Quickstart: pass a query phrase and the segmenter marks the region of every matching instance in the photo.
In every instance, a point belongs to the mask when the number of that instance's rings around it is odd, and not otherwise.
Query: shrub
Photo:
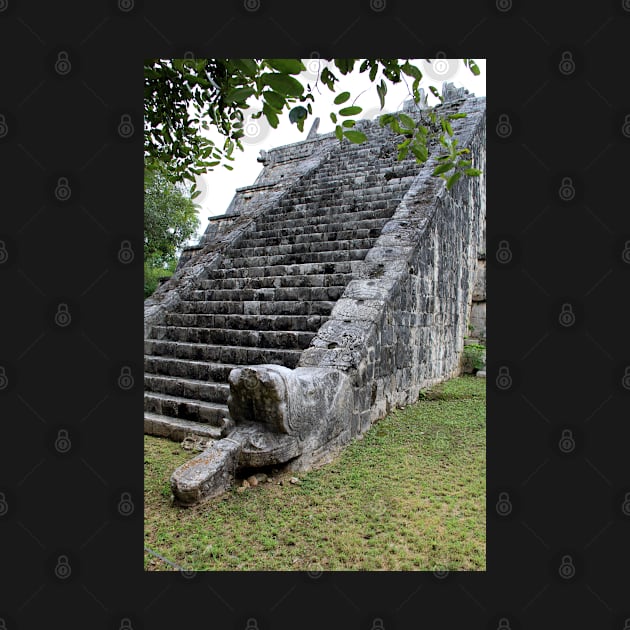
[[[485,365],[485,353],[486,349],[484,345],[477,344],[464,345],[463,355],[464,371],[468,367],[472,371],[481,370]]]

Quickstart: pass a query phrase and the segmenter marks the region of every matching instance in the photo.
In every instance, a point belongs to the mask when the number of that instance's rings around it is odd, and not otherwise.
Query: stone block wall
[[[487,336],[486,331],[486,262],[484,253],[479,256],[477,263],[477,267],[470,314],[469,321],[469,337],[476,339],[485,344]]]
[[[431,159],[422,170],[358,270],[359,278],[352,281],[309,347],[302,355],[299,367],[335,368],[344,372],[352,379],[354,402],[351,436],[363,433],[375,420],[384,416],[394,407],[415,401],[421,389],[458,373],[464,338],[467,334],[468,318],[473,302],[473,290],[479,250],[485,238],[485,99],[469,98],[462,107],[469,117],[454,121],[453,128],[461,146],[469,146],[474,166],[484,171],[482,178],[461,178],[450,191],[446,190],[444,182],[431,176],[436,163]]]

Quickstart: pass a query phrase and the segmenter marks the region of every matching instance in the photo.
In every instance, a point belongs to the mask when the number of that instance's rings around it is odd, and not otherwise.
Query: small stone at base
[[[479,370],[481,371],[477,371],[476,376],[480,378],[486,378],[486,371],[484,370]]]

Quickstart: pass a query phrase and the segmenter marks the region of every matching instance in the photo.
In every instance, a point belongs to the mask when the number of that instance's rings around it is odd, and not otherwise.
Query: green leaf
[[[257,73],[258,66],[254,59],[232,59],[231,61],[234,66],[238,69],[245,74],[249,76],[253,76]]]
[[[359,131],[353,130],[349,130],[344,132],[344,134],[350,142],[357,144],[363,143],[367,140],[367,136],[363,133]]]
[[[397,158],[398,161],[402,161],[407,156],[409,149],[409,145],[404,145],[406,146],[399,145],[399,150]]]
[[[383,74],[392,82],[397,84],[400,80],[400,70],[396,63],[389,65],[383,69]]]
[[[374,66],[373,64],[370,69],[369,76],[371,82],[374,82],[374,80],[378,71],[378,64],[374,62]]]
[[[380,104],[380,109],[384,109],[383,108],[385,104],[385,96],[387,92],[387,86],[383,79],[381,82],[379,86],[376,87],[379,98]]]
[[[441,95],[437,89],[436,90],[435,86],[429,86],[429,89],[434,96],[440,100],[440,102],[443,102],[443,99]]]
[[[403,124],[405,128],[410,129],[410,130],[415,128],[415,122],[412,118],[405,114],[401,113],[398,114],[399,119]]]
[[[436,167],[432,173],[433,176],[437,176],[441,174],[445,173],[451,170],[454,166],[453,161],[448,161],[450,162],[443,163]]]
[[[354,59],[335,59],[334,61],[335,65],[340,71],[343,75],[347,74],[353,70],[354,64],[356,60]]]
[[[453,137],[453,132],[452,127],[449,121],[447,120],[444,121],[445,125],[445,129],[449,136]]]
[[[480,75],[480,70],[476,63],[473,59],[468,59],[466,64],[469,68],[473,74],[473,75],[478,76]]]
[[[229,91],[226,96],[226,101],[231,102],[243,102],[255,93],[255,88],[248,86],[243,87],[239,87]]]
[[[454,174],[449,177],[446,183],[446,186],[448,190],[460,179],[461,175],[461,171],[456,171]]]
[[[419,103],[420,101],[420,93],[418,89],[420,81],[417,79],[413,82],[412,86],[412,90],[413,98],[415,103]]]
[[[422,143],[414,142],[411,146],[411,150],[415,157],[422,163],[426,162],[428,158],[428,151],[426,145]]]
[[[335,59],[334,62],[335,66],[340,70],[343,75],[347,72],[347,67],[346,60],[344,59]]]
[[[279,112],[283,109],[286,103],[286,99],[281,95],[276,92],[265,90],[262,95],[265,101],[275,110]]]
[[[265,60],[268,65],[282,73],[289,74],[298,74],[306,69],[304,65],[300,59],[267,59]]]
[[[474,168],[469,168],[464,171],[464,173],[468,176],[477,176],[481,175],[481,170]]]
[[[333,112],[331,112],[330,115],[330,117],[333,123],[337,123],[337,117],[335,113]]]
[[[380,126],[383,127],[386,125],[390,124],[395,118],[393,114],[384,114],[380,116],[379,121]]]
[[[201,193],[203,191],[199,190],[195,190],[195,191],[191,193],[190,198],[193,199],[197,198]]]
[[[263,83],[270,86],[275,91],[282,95],[298,97],[303,94],[304,87],[298,80],[293,77],[286,74],[278,73],[266,73],[262,75]]]
[[[408,62],[406,62],[401,66],[401,70],[407,75],[413,78],[419,82],[422,78],[422,74],[419,69]]]
[[[296,123],[303,120],[307,115],[307,110],[302,106],[295,106],[289,113],[289,119],[291,123]]]
[[[339,110],[339,115],[344,116],[349,116],[356,115],[362,112],[362,108],[358,106],[352,106],[344,108],[343,108]]]
[[[263,112],[267,120],[272,128],[277,128],[279,121],[276,111],[270,107],[267,103],[263,103]]]
[[[337,125],[335,129],[335,133],[337,138],[341,141],[343,140],[343,130],[341,126],[339,125]]]
[[[343,103],[347,101],[350,97],[351,96],[350,92],[345,91],[339,94],[334,100],[334,104],[338,105]]]
[[[458,113],[450,114],[446,117],[450,120],[463,118],[467,117],[467,114],[464,112],[460,112]]]
[[[395,116],[389,123],[390,128],[397,134],[402,134],[403,132],[402,128],[401,128],[398,120]]]
[[[354,127],[356,123],[354,120],[348,119],[349,120],[345,120],[342,122],[342,126],[348,128]]]
[[[320,77],[323,83],[332,91],[334,91],[334,83],[338,80],[332,72],[328,68],[324,68],[321,73]]]

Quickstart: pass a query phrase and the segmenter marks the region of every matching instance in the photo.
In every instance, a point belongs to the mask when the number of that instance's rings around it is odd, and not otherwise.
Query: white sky
[[[197,235],[189,243],[196,243],[207,226],[209,216],[225,214],[237,188],[252,184],[262,169],[262,164],[256,161],[260,151],[305,140],[316,117],[320,118],[317,133],[333,132],[335,127],[328,114],[351,104],[354,100],[364,111],[354,119],[371,118],[383,113],[401,110],[404,101],[410,97],[409,91],[404,82],[394,86],[388,83],[384,109],[380,110],[380,104],[376,89],[381,77],[379,72],[374,83],[369,81],[368,73],[358,74],[360,62],[355,64],[355,72],[345,76],[341,75],[334,66],[330,68],[339,79],[334,93],[320,83],[314,90],[315,101],[312,105],[313,112],[306,120],[303,133],[299,131],[296,125],[290,123],[287,112],[283,113],[276,130],[269,127],[264,116],[256,120],[248,120],[248,116],[258,111],[259,105],[252,97],[247,101],[250,107],[245,113],[245,136],[241,141],[245,151],[233,150],[234,161],[228,163],[235,169],[230,171],[220,165],[200,178],[196,184],[202,193],[194,200],[200,207],[197,213],[201,223]],[[423,77],[420,86],[428,94],[428,105],[439,102],[429,93],[428,86],[433,85],[440,91],[444,81],[452,82],[456,87],[464,87],[477,96],[486,96],[486,64],[484,59],[475,59],[482,73],[477,78],[458,60],[441,59],[433,61],[433,67],[423,60],[410,60],[422,71]],[[332,62],[316,59],[304,59],[307,70],[298,77],[314,86],[318,65],[321,69]],[[353,97],[343,105],[334,105],[333,99],[342,91],[349,91]],[[216,132],[207,135],[221,147],[223,138]],[[412,81],[407,77],[409,89]]]

